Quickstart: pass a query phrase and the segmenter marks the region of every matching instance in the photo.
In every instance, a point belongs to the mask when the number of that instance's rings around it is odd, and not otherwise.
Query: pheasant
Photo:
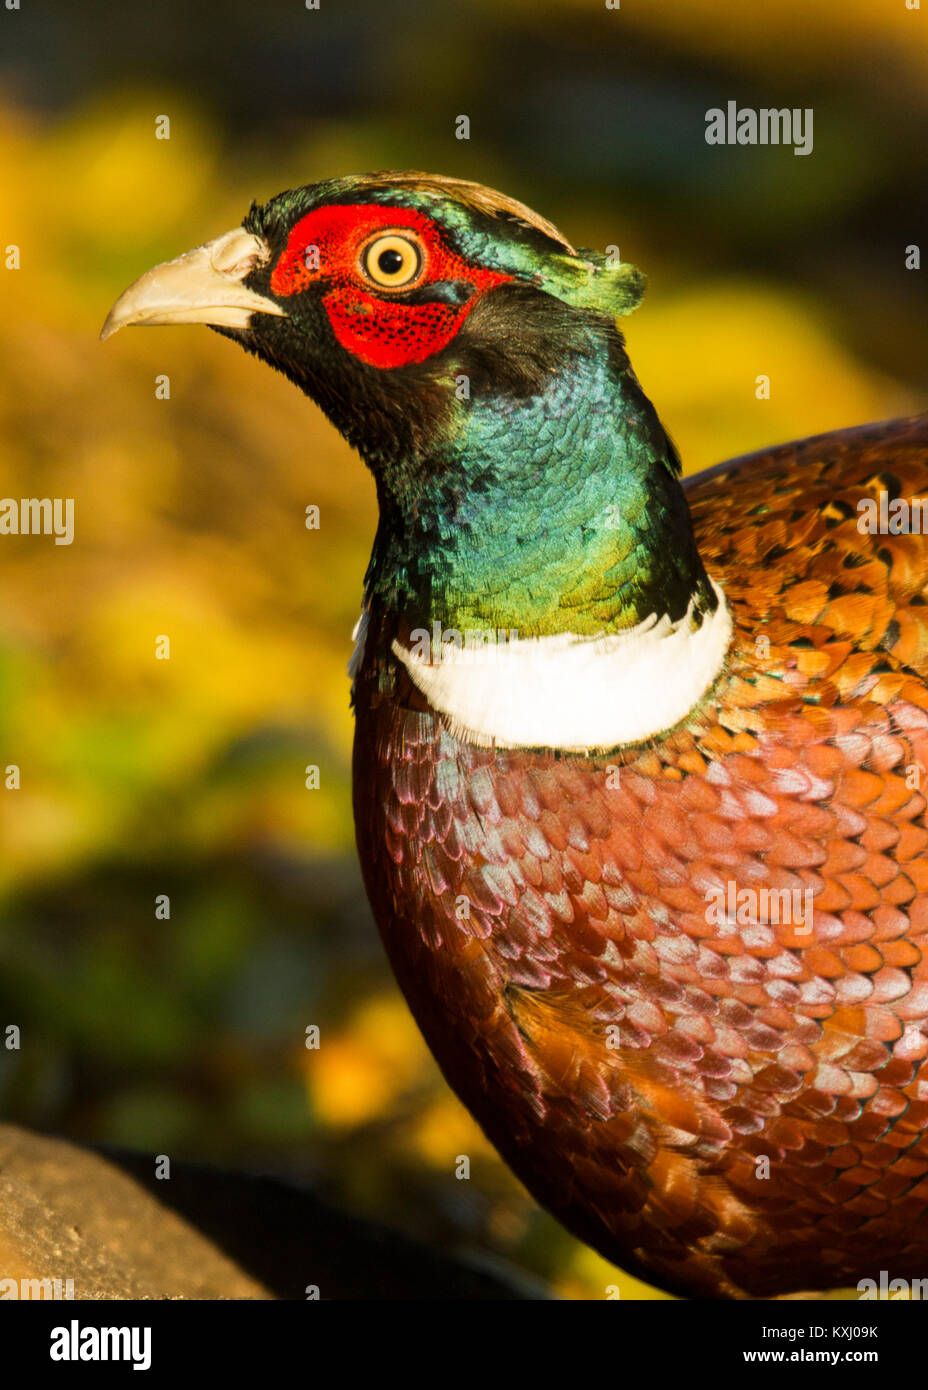
[[[319,182],[253,205],[240,227],[141,276],[112,307],[102,337],[128,324],[207,323],[288,376],[360,452],[375,478],[380,512],[353,661],[355,823],[366,890],[396,978],[446,1078],[523,1183],[570,1231],[623,1268],[682,1296],[744,1298],[852,1284],[886,1267],[894,1276],[923,1275],[928,1264],[928,843],[922,782],[928,763],[928,548],[910,522],[928,485],[928,416],[849,429],[747,455],[682,482],[678,454],[633,373],[616,320],[639,303],[645,279],[632,265],[572,246],[551,223],[505,195],[458,179],[390,172]]]

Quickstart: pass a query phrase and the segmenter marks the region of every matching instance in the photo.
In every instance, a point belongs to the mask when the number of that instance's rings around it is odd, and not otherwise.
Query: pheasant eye
[[[362,250],[361,266],[368,279],[385,288],[406,288],[418,279],[423,268],[424,258],[421,246],[409,237],[395,234],[379,235]]]

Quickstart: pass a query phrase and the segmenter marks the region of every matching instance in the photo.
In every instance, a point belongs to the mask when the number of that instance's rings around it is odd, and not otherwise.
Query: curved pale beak
[[[112,307],[99,336],[103,341],[125,326],[185,323],[198,323],[248,329],[253,312],[286,317],[286,312],[273,301],[245,287],[241,282],[256,266],[266,263],[271,252],[264,241],[241,228],[237,228],[170,261],[158,265],[144,274],[123,293]]]

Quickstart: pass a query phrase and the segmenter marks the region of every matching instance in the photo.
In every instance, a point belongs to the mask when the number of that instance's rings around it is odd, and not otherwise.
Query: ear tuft
[[[543,268],[537,278],[542,289],[574,307],[599,311],[614,317],[631,313],[642,299],[647,283],[645,274],[630,263],[614,260],[599,252],[582,249],[574,256],[551,256],[544,259]]]

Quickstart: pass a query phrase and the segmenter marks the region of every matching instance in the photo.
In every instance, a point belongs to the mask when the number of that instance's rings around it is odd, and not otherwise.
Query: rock
[[[40,1297],[40,1287],[21,1281],[72,1280],[75,1299],[307,1299],[307,1286],[317,1287],[321,1299],[543,1299],[549,1296],[506,1271],[483,1269],[438,1253],[392,1230],[330,1208],[308,1190],[275,1179],[172,1161],[170,1179],[157,1180],[153,1156],[115,1151],[100,1152],[10,1125],[0,1125],[0,1297]]]

